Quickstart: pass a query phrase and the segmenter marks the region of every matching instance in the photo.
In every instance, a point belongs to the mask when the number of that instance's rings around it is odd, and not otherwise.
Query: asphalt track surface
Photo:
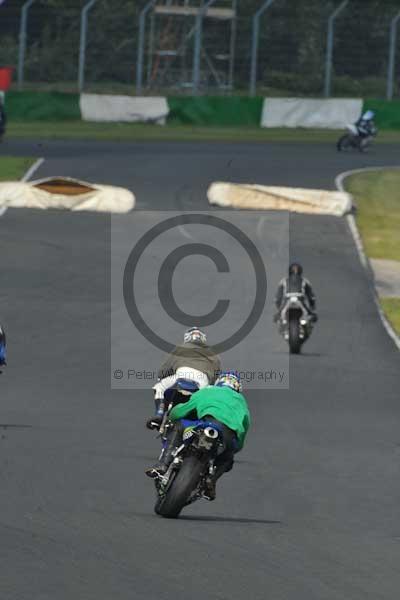
[[[1,376],[0,451],[0,597],[5,600],[200,599],[237,600],[247,597],[257,600],[397,600],[400,587],[399,461],[400,457],[399,413],[400,359],[378,318],[369,281],[360,263],[344,218],[294,216],[290,220],[290,254],[304,262],[319,298],[320,322],[303,355],[290,360],[290,389],[248,394],[254,426],[234,471],[221,479],[215,503],[195,503],[179,521],[162,520],[153,514],[154,492],[142,470],[156,455],[157,441],[142,427],[151,405],[147,394],[110,389],[109,272],[109,219],[102,215],[10,210],[0,219],[1,319],[9,333],[9,366]],[[147,144],[55,143],[41,144],[4,142],[0,154],[41,155],[47,159],[37,175],[60,174],[127,186],[137,193],[140,208],[206,208],[204,191],[211,180],[223,179],[331,188],[335,174],[346,169],[396,163],[399,147],[377,146],[367,155],[340,156],[328,145],[290,144]],[[127,215],[127,223],[135,226],[134,215]]]

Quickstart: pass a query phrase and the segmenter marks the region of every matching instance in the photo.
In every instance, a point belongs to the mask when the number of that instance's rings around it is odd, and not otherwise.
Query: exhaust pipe
[[[207,437],[214,440],[215,439],[218,437],[218,431],[214,428],[210,427],[206,427],[204,431],[204,432],[206,436]]]

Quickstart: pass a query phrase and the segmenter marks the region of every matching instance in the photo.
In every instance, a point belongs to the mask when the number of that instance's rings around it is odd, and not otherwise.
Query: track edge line
[[[24,175],[21,180],[23,182],[27,182],[34,174],[40,167],[44,162],[46,160],[42,157],[41,157],[34,162]]]
[[[387,333],[394,343],[398,350],[400,350],[400,337],[396,332],[386,317],[380,303],[378,294],[376,289],[374,272],[368,257],[365,252],[363,242],[357,226],[355,218],[353,214],[349,214],[345,216],[355,244],[361,264],[368,273],[372,280],[373,294],[375,304],[382,323]],[[342,192],[346,191],[344,187],[344,180],[351,175],[368,171],[376,171],[394,168],[399,169],[399,166],[382,166],[378,167],[363,168],[345,171],[336,176],[335,180],[335,184],[338,190]]]

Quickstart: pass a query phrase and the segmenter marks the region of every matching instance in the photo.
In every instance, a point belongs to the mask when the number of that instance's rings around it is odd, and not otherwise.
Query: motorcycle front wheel
[[[289,316],[289,346],[291,354],[299,354],[301,349],[302,342],[300,338],[300,325],[299,320],[297,315],[294,314]]]
[[[155,507],[155,512],[159,515],[166,518],[177,518],[184,507],[187,503],[192,493],[196,488],[199,483],[201,477],[205,466],[196,456],[189,456],[185,458],[181,467],[165,496],[162,500],[158,500]]]
[[[359,143],[359,151],[361,152],[365,152],[368,148],[370,144],[371,141],[370,138],[363,138],[365,139],[361,139]]]

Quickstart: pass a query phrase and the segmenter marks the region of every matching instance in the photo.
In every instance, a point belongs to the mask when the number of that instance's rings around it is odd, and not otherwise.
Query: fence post
[[[400,19],[400,11],[392,20],[390,26],[389,53],[388,69],[387,80],[387,100],[393,100],[394,79],[395,63],[396,53],[397,31],[397,26]]]
[[[257,68],[258,53],[259,37],[259,27],[260,19],[263,13],[272,5],[275,0],[266,0],[264,3],[253,16],[252,33],[251,63],[250,86],[250,95],[254,96],[256,92]]]
[[[27,0],[23,5],[21,11],[20,29],[19,38],[19,46],[18,69],[18,85],[20,89],[23,85],[24,77],[24,69],[26,46],[26,37],[27,29],[28,13],[31,6],[36,0]]]
[[[200,70],[201,56],[202,34],[202,27],[204,16],[206,15],[208,8],[217,0],[208,0],[203,6],[199,8],[199,11],[196,17],[195,32],[194,48],[193,67],[193,93],[197,94],[200,81]]]
[[[233,0],[232,7],[234,11],[235,15],[232,20],[231,27],[230,50],[230,54],[229,75],[228,84],[231,94],[233,90],[234,80],[235,53],[237,30],[237,0]]]
[[[86,52],[87,28],[88,13],[97,1],[98,0],[90,0],[83,8],[81,14],[80,44],[79,53],[78,83],[78,88],[81,93],[84,87],[85,74]]]
[[[325,79],[324,92],[324,97],[329,97],[331,94],[332,65],[333,50],[334,34],[334,23],[336,19],[345,8],[350,0],[343,0],[341,3],[329,17],[328,21],[328,25],[326,53]]]
[[[142,92],[143,72],[145,32],[145,20],[147,14],[155,4],[157,0],[149,0],[140,13],[139,18],[139,24],[138,47],[137,61],[136,76],[136,94],[138,95]]]

